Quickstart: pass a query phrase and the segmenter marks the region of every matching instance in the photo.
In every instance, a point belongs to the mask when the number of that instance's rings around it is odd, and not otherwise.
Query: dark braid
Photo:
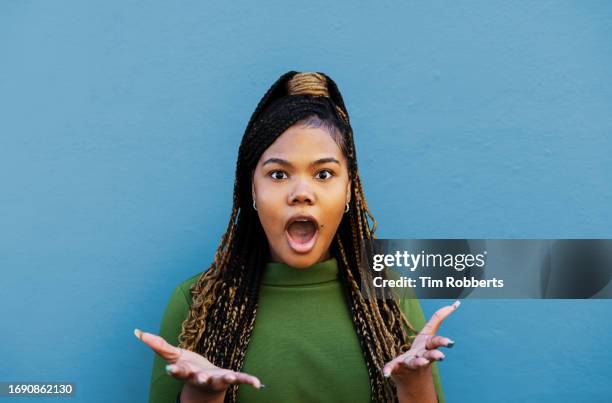
[[[314,118],[324,122],[335,129],[334,137],[348,161],[351,184],[350,212],[344,215],[330,249],[331,254],[337,259],[345,296],[365,359],[371,386],[372,402],[397,402],[395,387],[382,375],[382,366],[410,346],[416,332],[402,312],[396,298],[376,298],[371,287],[371,273],[367,269],[365,257],[372,253],[371,240],[375,238],[376,222],[367,205],[358,171],[354,140],[349,118],[343,99],[334,81],[323,73],[301,73],[290,71],[279,78],[261,99],[248,123],[239,148],[234,186],[232,214],[211,265],[191,288],[192,304],[179,336],[180,346],[203,355],[215,365],[237,371],[242,369],[246,352],[255,322],[261,273],[267,261],[269,245],[256,211],[252,207],[251,181],[253,172],[261,155],[283,132],[296,123]],[[237,395],[237,385],[232,385],[226,394],[225,403],[235,403]],[[371,228],[368,217],[372,220]]]

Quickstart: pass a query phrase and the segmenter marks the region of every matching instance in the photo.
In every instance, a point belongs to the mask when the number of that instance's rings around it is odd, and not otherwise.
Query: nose
[[[310,185],[307,180],[303,179],[298,179],[293,190],[289,195],[288,203],[291,205],[306,203],[312,205],[315,201],[315,196]]]

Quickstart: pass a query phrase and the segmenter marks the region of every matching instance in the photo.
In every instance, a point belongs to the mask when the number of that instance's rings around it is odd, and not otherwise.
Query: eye
[[[277,173],[278,174],[282,174],[285,175],[287,174],[283,171],[279,170],[276,170],[269,173],[269,174],[273,179],[278,180],[285,179],[282,177],[278,177]]]
[[[335,175],[333,173],[333,172],[329,170],[325,169],[325,170],[320,171],[317,173],[317,177],[320,179],[328,179]],[[320,178],[318,175],[322,173],[327,173],[330,174],[326,177],[328,178]]]

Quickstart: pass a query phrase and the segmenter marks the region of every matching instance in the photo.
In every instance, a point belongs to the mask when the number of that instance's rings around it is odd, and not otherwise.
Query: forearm
[[[215,393],[205,392],[192,386],[191,384],[185,383],[181,392],[180,397],[180,403],[223,403],[225,398],[225,392],[219,392]]]
[[[413,371],[413,373],[408,377],[400,379],[396,382],[397,392],[399,403],[435,403],[438,401],[433,380],[431,366],[428,366],[422,369]]]

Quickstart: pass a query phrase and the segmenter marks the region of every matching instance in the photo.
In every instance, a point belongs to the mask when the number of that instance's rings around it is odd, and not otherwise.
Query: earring
[[[255,200],[253,200],[253,207],[255,211],[257,211],[256,204]]]
[[[347,202],[346,205],[346,207],[344,211],[346,214],[349,210],[349,202]]]

